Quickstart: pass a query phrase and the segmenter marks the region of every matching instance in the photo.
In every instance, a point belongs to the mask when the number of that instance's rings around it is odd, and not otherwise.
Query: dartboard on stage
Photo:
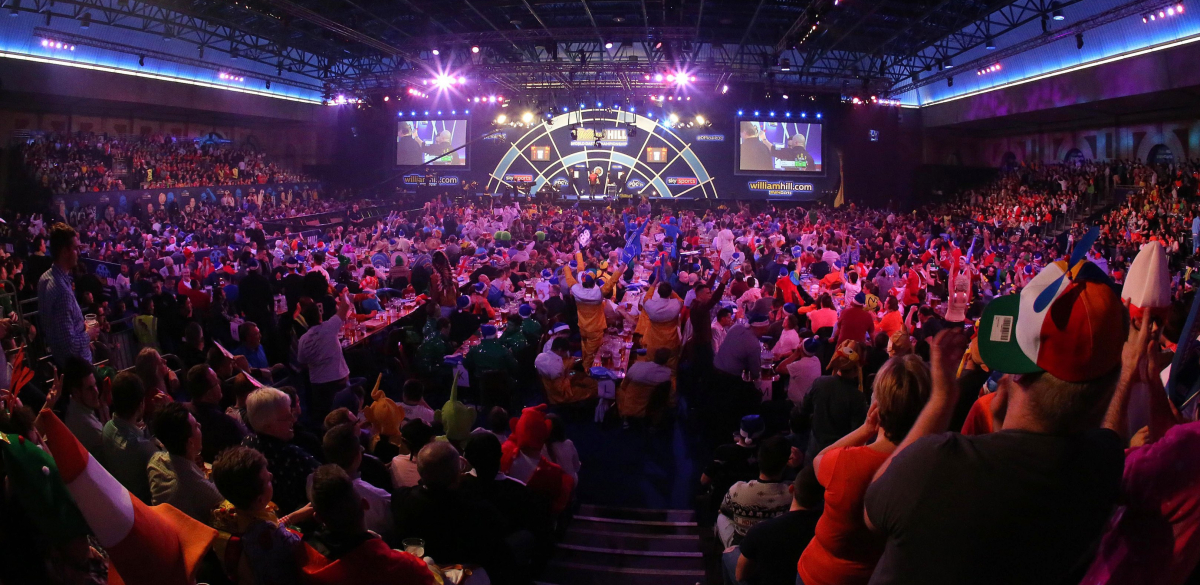
[[[643,115],[621,110],[585,109],[560,114],[535,125],[524,131],[509,129],[504,136],[510,146],[489,177],[488,190],[495,192],[523,185],[531,185],[531,192],[540,192],[548,183],[554,191],[571,199],[600,199],[635,196],[703,198],[717,198],[717,191],[713,178],[687,139],[665,123]]]

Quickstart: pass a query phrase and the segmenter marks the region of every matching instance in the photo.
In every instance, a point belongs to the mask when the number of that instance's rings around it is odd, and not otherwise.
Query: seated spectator
[[[249,447],[238,446],[224,451],[213,464],[212,474],[213,482],[225,500],[213,513],[213,527],[220,531],[212,547],[227,576],[238,585],[267,585],[295,583],[306,556],[301,537],[284,526],[276,516],[277,507],[272,503],[273,479],[267,459],[258,451]]]
[[[865,423],[820,452],[812,463],[816,478],[825,488],[825,510],[816,528],[816,536],[806,549],[798,565],[799,575],[805,584],[866,584],[883,549],[883,539],[867,530],[863,523],[863,499],[876,470],[909,431],[929,396],[930,380],[927,366],[917,356],[909,355],[889,360],[879,372],[873,384],[873,402]]]
[[[411,487],[417,485],[420,479],[417,461],[417,455],[423,447],[433,440],[435,435],[431,427],[422,420],[418,419],[407,422],[401,429],[401,438],[408,453],[395,456],[389,464],[393,487],[397,489]]]
[[[245,321],[239,327],[239,337],[240,343],[230,352],[235,356],[244,357],[246,362],[253,371],[250,373],[261,379],[270,380],[271,365],[268,361],[262,344],[262,335],[257,325],[250,321]]]
[[[112,392],[112,419],[106,423],[103,433],[103,456],[101,460],[106,468],[125,488],[145,503],[149,503],[152,498],[146,469],[151,458],[158,450],[154,441],[144,427],[143,420],[145,391],[140,378],[131,372],[121,372],[114,378]]]
[[[424,385],[420,380],[414,379],[410,379],[405,382],[402,392],[402,403],[405,413],[405,421],[410,421],[416,419],[422,420],[427,424],[432,426],[434,422],[434,411],[425,403],[424,396]]]
[[[206,346],[202,324],[194,321],[187,324],[184,329],[183,341],[178,350],[178,356],[182,361],[186,369],[205,362],[206,358]]]
[[[396,540],[416,537],[424,539],[426,554],[440,564],[461,564],[482,566],[492,583],[508,583],[513,581],[512,556],[503,536],[508,533],[506,523],[495,507],[461,489],[462,459],[452,444],[438,441],[426,445],[417,455],[420,485],[398,490],[393,497],[393,509],[397,531]]]
[[[200,456],[202,441],[201,426],[182,404],[170,403],[160,409],[153,422],[154,435],[166,451],[158,451],[152,456],[148,465],[148,474],[153,505],[165,503],[170,504],[195,519],[206,524],[211,524],[211,513],[224,499],[196,462]]]
[[[546,440],[545,448],[547,452],[547,458],[552,462],[560,466],[572,479],[574,483],[578,485],[578,476],[581,465],[578,452],[572,440],[566,436],[566,428],[561,418],[555,414],[547,414],[546,419],[550,424],[550,430]]]
[[[505,519],[509,532],[507,540],[517,553],[547,554],[552,544],[553,519],[548,502],[531,491],[525,484],[509,477],[500,471],[501,457],[501,443],[490,433],[474,434],[468,441],[463,455],[472,466],[471,473],[463,478],[463,488],[496,508]],[[537,550],[529,550],[530,544]],[[532,543],[526,542],[530,538],[534,539]]]
[[[148,418],[152,418],[155,410],[160,403],[164,404],[174,400],[173,395],[179,388],[179,380],[158,350],[147,346],[141,350],[135,360],[134,371],[141,381],[145,392],[145,413]]]
[[[782,476],[791,452],[791,447],[783,436],[775,436],[764,441],[758,452],[759,477],[752,481],[734,483],[722,501],[716,527],[719,539],[726,548],[738,544],[750,528],[762,521],[781,515],[789,509],[791,498],[788,484],[782,482]]]
[[[223,450],[241,443],[247,432],[240,420],[230,416],[219,406],[222,396],[222,385],[213,369],[203,363],[189,369],[187,373],[187,391],[192,400],[189,404],[192,414],[203,430],[202,439],[201,456],[204,462],[212,463]]]
[[[258,450],[265,456],[271,473],[274,496],[273,500],[282,511],[292,512],[300,508],[308,501],[305,491],[307,478],[318,466],[316,458],[291,442],[294,436],[295,417],[288,394],[277,389],[268,387],[256,390],[249,395],[246,402],[248,416],[252,432],[244,438],[242,445]]]
[[[793,497],[789,511],[777,517],[758,523],[749,530],[740,545],[723,553],[724,576],[726,585],[738,584],[755,585],[792,585],[798,582],[796,575],[797,562],[812,540],[815,528],[822,513],[821,486],[817,483],[810,465],[796,477],[788,489]]]
[[[64,364],[63,377],[63,390],[70,399],[67,405],[63,422],[87,450],[99,460],[102,456],[104,424],[108,421],[108,407],[101,399],[93,365],[78,356],[69,356]]]
[[[348,474],[357,493],[362,502],[360,509],[364,512],[365,527],[385,539],[390,538],[394,529],[391,511],[391,494],[368,483],[359,477],[359,470],[363,460],[364,452],[357,427],[352,424],[344,424],[328,430],[323,439],[323,447],[326,460],[338,466]],[[315,493],[315,480],[310,478],[310,491]],[[315,496],[311,492],[309,498],[315,501]]]
[[[370,513],[371,499],[363,497],[360,485],[339,465],[326,465],[317,469],[312,479],[313,507],[322,529],[313,535],[310,543],[323,558],[304,566],[303,582],[312,585],[371,584],[388,585],[399,583],[418,585],[434,585],[437,581],[425,562],[408,553],[392,549],[376,534],[371,532],[367,518]]]

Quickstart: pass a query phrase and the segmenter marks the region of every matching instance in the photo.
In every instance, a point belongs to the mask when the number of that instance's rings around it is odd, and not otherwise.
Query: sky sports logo
[[[699,184],[698,179],[693,177],[667,177],[667,184],[673,186],[694,186]]]

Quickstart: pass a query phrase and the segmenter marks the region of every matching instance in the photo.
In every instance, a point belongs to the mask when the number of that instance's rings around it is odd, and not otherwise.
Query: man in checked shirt
[[[87,327],[74,293],[72,272],[78,263],[78,238],[74,229],[63,223],[58,223],[50,228],[50,251],[53,263],[50,269],[41,275],[38,284],[38,311],[47,346],[56,364],[61,368],[69,355],[76,355],[91,363],[92,359],[90,340],[96,329]]]

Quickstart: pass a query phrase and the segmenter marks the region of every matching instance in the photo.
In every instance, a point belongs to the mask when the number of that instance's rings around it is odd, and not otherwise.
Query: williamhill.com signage
[[[403,176],[403,183],[407,185],[426,185],[426,175],[416,174],[412,174]],[[443,175],[435,178],[437,184],[445,186],[455,186],[459,185],[459,177]]]
[[[799,183],[792,181],[776,181],[760,179],[748,182],[748,187],[750,191],[757,192],[766,192],[768,196],[789,196],[801,194],[811,194],[816,191],[812,183]]]

